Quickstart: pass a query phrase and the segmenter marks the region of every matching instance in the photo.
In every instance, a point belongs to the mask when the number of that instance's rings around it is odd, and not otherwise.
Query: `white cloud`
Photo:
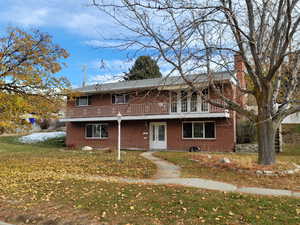
[[[46,24],[46,17],[48,16],[49,12],[47,9],[43,8],[32,10],[31,13],[24,12],[22,8],[15,8],[15,16],[14,18],[15,22],[21,25],[26,27],[33,26],[41,26]]]
[[[122,74],[101,74],[99,75],[93,76],[88,82],[88,84],[97,84],[112,83],[120,81],[123,79]]]
[[[5,4],[5,8],[0,6],[0,11],[1,23],[5,22],[6,23],[19,26],[38,28],[42,26],[63,28],[69,31],[86,37],[93,38],[103,35],[115,35],[117,31],[115,27],[112,24],[111,18],[105,15],[99,10],[95,8],[86,6],[88,2],[87,0],[63,0],[65,1],[57,0],[48,1],[42,0],[8,0]]]
[[[98,59],[100,60],[96,60],[90,63],[90,67],[94,69],[98,69],[102,71],[101,72],[105,73],[109,73],[111,72],[116,73],[116,72],[120,73],[123,72],[127,72],[132,65],[133,65],[134,61],[123,60],[119,59],[110,60],[106,60]]]
[[[90,40],[84,41],[83,44],[84,44],[91,47],[98,48],[106,48],[119,49],[124,50],[122,49],[131,50],[137,50],[141,48],[140,46],[136,45],[128,45],[125,40],[124,42],[121,41],[105,40],[92,39]]]

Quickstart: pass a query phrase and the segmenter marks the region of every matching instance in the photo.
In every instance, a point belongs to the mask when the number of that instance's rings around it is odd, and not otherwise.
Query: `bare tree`
[[[300,111],[300,107],[297,103],[296,94],[299,88],[300,51],[299,46],[299,25],[300,21],[299,0],[214,0],[210,1],[188,0],[146,0],[116,0],[112,1],[102,0],[92,0],[92,4],[103,12],[112,17],[114,21],[127,31],[116,40],[124,47],[129,48],[134,45],[151,50],[172,66],[172,70],[180,74],[193,89],[193,82],[189,82],[185,77],[189,74],[205,71],[211,79],[215,71],[229,71],[235,80],[234,84],[241,95],[251,95],[255,98],[258,108],[257,112],[249,109],[235,99],[228,98],[219,91],[212,78],[209,83],[216,91],[219,97],[223,100],[225,104],[219,104],[211,99],[207,99],[211,104],[235,111],[246,116],[257,125],[259,150],[259,163],[266,165],[275,163],[275,133],[282,120],[290,114]],[[247,85],[240,83],[233,71],[233,55],[239,55],[245,66],[245,75],[249,78]],[[289,70],[284,69],[288,66]]]

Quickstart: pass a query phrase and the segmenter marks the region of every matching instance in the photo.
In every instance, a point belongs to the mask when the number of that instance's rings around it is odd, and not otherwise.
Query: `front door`
[[[156,122],[154,123],[150,123],[150,149],[166,149],[167,147],[167,137],[166,130],[167,124],[164,122]]]

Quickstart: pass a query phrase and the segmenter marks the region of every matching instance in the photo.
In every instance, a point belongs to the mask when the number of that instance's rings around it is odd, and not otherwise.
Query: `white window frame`
[[[192,112],[191,109],[191,101],[192,93],[194,93],[190,90],[179,90],[175,91],[169,91],[169,101],[170,105],[169,109],[170,113],[174,114],[178,113],[182,113],[184,114],[189,113],[193,114],[194,113],[208,113],[210,112],[210,108],[208,104],[208,108],[208,110],[204,111],[203,110],[202,104],[204,100],[202,98],[202,93],[197,93],[197,99],[196,104],[197,110]],[[172,112],[172,92],[177,93],[177,112]],[[187,111],[183,112],[182,109],[182,91],[185,91],[187,94],[186,99],[187,97]],[[208,97],[210,95],[210,91],[208,87],[207,88],[207,93]],[[205,103],[207,104],[209,103]]]
[[[80,96],[76,97],[75,101],[75,105],[78,107],[86,106],[90,106],[89,101],[89,97],[91,96],[86,95],[84,96]],[[79,99],[82,98],[86,98],[87,100],[87,104],[80,104],[80,100]],[[78,105],[77,102],[77,98],[78,100]]]
[[[215,140],[217,138],[216,133],[217,133],[216,130],[216,122],[214,121],[186,121],[182,122],[182,139],[187,140],[198,140],[196,139],[203,140]],[[205,123],[214,123],[214,138],[206,138],[205,135]],[[203,131],[204,137],[196,138],[194,136],[194,124],[196,123],[202,123],[203,125]],[[185,123],[192,123],[192,136],[193,137],[189,138],[184,137],[183,128],[183,124]]]
[[[125,93],[121,94],[112,94],[111,96],[111,100],[112,104],[127,104],[129,103],[129,96],[128,98],[128,102],[126,102],[126,96],[130,95],[128,94]],[[116,102],[116,97],[115,98],[115,102],[113,103],[113,96],[115,96],[117,95],[122,95],[123,98],[123,102],[117,103]]]
[[[109,134],[107,129],[108,137],[101,137],[101,127],[100,130],[100,137],[87,137],[87,127],[91,125],[94,126],[98,125],[100,126],[104,125],[108,126],[108,123],[88,123],[90,124],[86,124],[85,127],[85,139],[107,139],[109,138]]]
[[[189,112],[192,113],[196,113],[202,111],[198,109],[199,105],[199,98],[201,98],[197,92],[191,92],[193,91],[189,92],[189,99],[188,99],[190,104],[189,105]],[[191,108],[192,110],[192,99],[193,93],[196,93],[196,101],[195,103],[196,111],[192,111]]]
[[[170,110],[169,108],[170,113],[175,114],[179,113],[181,111],[180,106],[181,108],[180,99],[180,95],[179,91],[169,91],[169,100]],[[173,98],[172,94],[173,94],[176,93],[176,112],[172,112],[172,103],[173,105],[172,96]]]

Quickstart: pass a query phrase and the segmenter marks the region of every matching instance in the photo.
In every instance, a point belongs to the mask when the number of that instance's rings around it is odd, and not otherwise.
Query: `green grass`
[[[271,224],[275,225],[288,224],[294,225],[300,223],[300,217],[297,213],[300,206],[298,199],[275,197],[277,198],[251,196],[232,193],[225,193],[208,191],[197,189],[172,186],[134,185],[117,183],[97,182],[89,182],[81,180],[58,179],[48,178],[50,179],[30,180],[30,179],[12,189],[7,190],[0,189],[2,195],[10,196],[10,201],[22,199],[18,203],[18,214],[22,214],[24,219],[29,218],[34,219],[34,211],[57,219],[57,214],[61,216],[56,220],[57,224],[64,224],[66,221],[73,225],[70,221],[82,224],[79,220],[84,220],[88,221],[95,220],[112,224],[163,224],[165,225],[184,224]],[[9,222],[23,222],[8,211],[5,212]],[[59,208],[59,212],[51,210],[56,207]],[[72,217],[65,217],[72,212]],[[0,211],[0,216],[4,214],[4,211]],[[41,207],[45,204],[49,207]],[[15,206],[10,203],[10,207]]]
[[[84,178],[89,175],[136,177],[150,177],[155,171],[153,164],[140,157],[138,152],[128,152],[123,155],[124,163],[116,163],[115,154],[107,153],[91,153],[79,151],[64,151],[59,143],[20,144],[13,137],[0,138],[0,219],[13,224],[57,225],[62,224],[152,224],[170,225],[209,224],[228,224],[233,225],[238,224],[279,225],[283,224],[290,225],[300,224],[300,206],[299,199],[284,197],[268,197],[208,191],[199,189],[168,185],[154,185],[132,184],[98,181],[91,182]],[[84,175],[77,179],[71,179],[63,174],[77,174]],[[182,160],[182,153],[178,153],[178,161]]]
[[[34,144],[24,144],[17,142],[17,137],[0,137],[0,144],[0,170],[8,173],[13,170],[17,172],[38,173],[48,173],[52,172],[66,174],[64,173],[86,175],[111,176],[116,176],[142,178],[147,178],[155,174],[156,168],[154,164],[140,156],[139,157],[140,152],[126,152],[126,154],[122,154],[123,164],[116,161],[116,153],[109,153],[101,151],[95,151],[91,152],[83,151],[65,150],[63,147],[63,142],[59,139],[48,140],[46,142]]]
[[[12,144],[17,145],[22,145],[24,146],[36,148],[37,147],[54,148],[64,148],[65,146],[65,142],[64,144],[65,138],[63,137],[61,137],[49,139],[45,141],[39,142],[32,144],[26,144],[18,142],[19,136],[7,136],[5,137],[0,137],[0,143]]]
[[[300,165],[300,145],[293,144],[289,144],[284,146],[284,151],[278,154],[278,159],[281,160],[292,162],[296,163]]]
[[[300,125],[297,125],[295,128],[295,132],[300,133]]]
[[[275,177],[271,176],[258,176],[253,173],[244,173],[233,170],[226,168],[222,168],[214,167],[203,165],[201,163],[190,160],[198,154],[203,154],[201,153],[175,152],[158,152],[160,153],[155,153],[157,156],[169,161],[181,167],[182,177],[195,177],[209,179],[231,183],[235,184],[239,186],[253,186],[271,188],[275,188],[295,190],[300,191],[300,174],[287,175]],[[300,150],[299,146],[286,146],[285,151],[277,156],[277,160],[285,162],[292,162],[300,164]],[[233,157],[240,158],[244,160],[246,158],[250,159],[254,159],[258,156],[251,154],[250,155],[244,154],[235,154],[229,153],[226,155],[225,153],[224,157]]]
[[[298,133],[299,135],[300,131],[300,125],[298,124],[286,124],[284,125],[283,126],[283,130],[291,133]]]

